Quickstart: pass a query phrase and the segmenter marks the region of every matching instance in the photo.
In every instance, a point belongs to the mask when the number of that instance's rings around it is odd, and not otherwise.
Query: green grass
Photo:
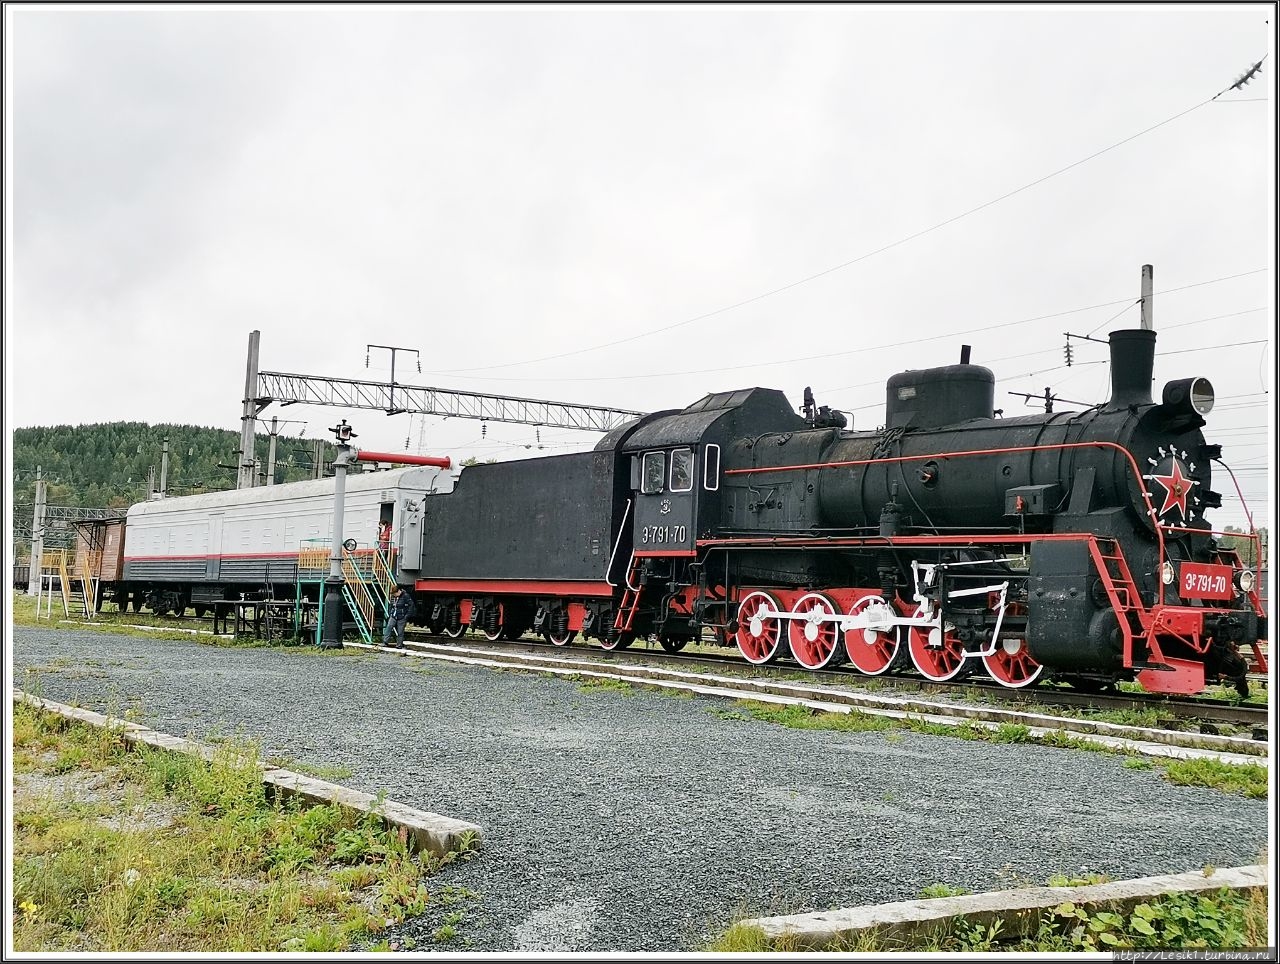
[[[338,951],[371,939],[390,923],[421,913],[442,894],[430,885],[430,875],[459,855],[412,854],[403,835],[385,828],[377,814],[355,815],[333,806],[305,806],[295,798],[267,799],[253,745],[233,742],[220,746],[212,762],[146,748],[128,749],[117,731],[80,725],[15,702],[13,738],[15,784],[36,788],[18,798],[14,814],[12,921],[14,949],[25,952],[107,951],[223,952]],[[69,804],[55,782],[97,778],[96,800]],[[165,819],[149,825],[145,818],[158,812]]]
[[[1123,756],[1126,769],[1149,769],[1158,761],[1166,780],[1177,785],[1201,786],[1254,798],[1265,798],[1267,794],[1267,770],[1255,764],[1230,764],[1208,759],[1186,761],[1163,759],[1152,761],[1128,751],[1115,749],[1060,730],[1032,733],[1028,727],[1017,724],[1002,724],[993,728],[966,719],[954,724],[937,723],[909,716],[902,718],[873,715],[854,710],[847,713],[819,711],[796,705],[778,705],[740,699],[729,708],[715,707],[711,711],[722,720],[739,722],[753,720],[799,729],[857,732],[883,731],[885,739],[896,742],[900,731],[967,740],[1011,744],[1030,744]]]
[[[831,730],[846,732],[862,732],[886,730],[894,727],[896,723],[894,719],[854,711],[847,713],[816,712],[802,706],[792,705],[779,705],[746,700],[741,700],[734,703],[742,712],[732,715],[721,715],[725,719],[752,719],[796,729]]]
[[[584,693],[605,692],[612,692],[627,695],[634,695],[635,689],[631,683],[625,681],[600,677],[590,677],[584,678],[576,676],[572,678],[580,680],[578,689]]]
[[[1268,770],[1256,764],[1233,765],[1210,759],[1174,760],[1164,764],[1165,778],[1176,785],[1208,787],[1238,794],[1252,798],[1266,798],[1268,792],[1267,783]]]
[[[706,949],[713,952],[740,953],[819,951],[867,953],[912,952],[973,953],[977,952],[1070,953],[1113,951],[1119,949],[1231,949],[1266,946],[1268,918],[1266,889],[1238,891],[1226,889],[1198,894],[1173,894],[1135,906],[1131,912],[1119,913],[1104,907],[1085,908],[1069,901],[1041,915],[1034,932],[1025,936],[1013,935],[1002,919],[983,924],[960,917],[908,943],[869,931],[836,940],[820,948],[803,947],[791,934],[771,942],[758,927],[739,920]],[[921,892],[924,897],[956,896],[963,891],[944,885],[934,885]],[[1052,878],[1051,886],[1077,886],[1098,881],[1092,878]]]
[[[268,762],[272,765],[317,778],[317,779],[330,781],[348,779],[354,774],[350,768],[344,766],[314,765],[303,762],[290,757],[272,757]]]

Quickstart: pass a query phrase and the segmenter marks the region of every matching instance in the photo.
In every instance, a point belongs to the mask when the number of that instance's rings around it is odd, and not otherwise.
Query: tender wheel
[[[504,622],[504,608],[502,604],[498,604],[496,623],[490,615],[482,626],[482,633],[488,641],[495,642],[503,638],[507,628]],[[487,617],[489,611],[485,611]]]
[[[544,633],[544,638],[553,645],[560,647],[566,646],[573,642],[578,636],[578,632],[573,630],[566,629],[560,632],[550,632]]]
[[[792,608],[792,613],[799,617],[788,621],[788,636],[792,657],[804,668],[816,670],[826,667],[834,660],[842,657],[840,635],[837,620],[840,614],[835,604],[826,596],[820,593],[809,593],[800,597]]]
[[[442,630],[445,636],[452,639],[458,639],[466,632],[469,627],[461,622],[459,607],[455,603],[447,612],[442,626]]]
[[[982,658],[988,673],[995,681],[1008,688],[1022,688],[1035,683],[1043,673],[1044,667],[1031,657],[1025,638],[1021,637],[1009,637],[998,642],[993,653]]]
[[[690,640],[685,637],[680,637],[664,636],[660,638],[660,644],[663,650],[672,654],[677,653],[684,649]]]
[[[966,667],[963,643],[952,633],[926,627],[909,627],[909,649],[912,660],[917,670],[925,677],[935,682],[944,682],[957,678]]]
[[[743,598],[739,605],[737,621],[738,625],[735,640],[742,655],[752,664],[759,665],[774,661],[780,656],[782,633],[781,620],[772,615],[767,615],[766,611],[778,612],[780,607],[775,597],[763,591],[753,591]]]
[[[902,662],[901,651],[902,627],[893,625],[891,621],[895,614],[890,604],[878,596],[867,596],[857,600],[850,608],[848,616],[863,616],[871,623],[863,628],[855,628],[844,633],[844,646],[850,663],[858,672],[870,676],[877,676],[900,667]]]

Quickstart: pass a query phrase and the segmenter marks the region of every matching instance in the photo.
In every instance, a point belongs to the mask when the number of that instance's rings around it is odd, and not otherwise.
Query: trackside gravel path
[[[1127,770],[1118,756],[903,733],[800,731],[737,718],[733,703],[711,698],[584,689],[570,680],[353,651],[325,655],[310,649],[221,649],[192,642],[19,627],[14,629],[14,685],[101,711],[136,707],[145,726],[196,739],[239,734],[261,742],[264,754],[353,771],[337,782],[484,826],[487,848],[472,861],[445,869],[439,881],[477,894],[384,934],[394,941],[413,936],[419,949],[518,951],[695,951],[736,918],[908,899],[935,882],[986,891],[1086,870],[1123,878],[1255,862],[1266,841],[1268,802],[1166,784],[1156,770]],[[459,910],[456,935],[439,944],[431,936]]]

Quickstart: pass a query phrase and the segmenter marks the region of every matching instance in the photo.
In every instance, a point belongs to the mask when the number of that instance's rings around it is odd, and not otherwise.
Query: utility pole
[[[41,466],[36,467],[35,497],[32,528],[31,558],[29,562],[28,595],[39,596],[41,581],[41,567],[43,551],[46,498],[46,483],[42,477]]]
[[[342,649],[343,609],[343,591],[344,581],[342,573],[343,533],[343,521],[346,473],[348,465],[355,461],[357,453],[349,441],[356,436],[344,418],[333,430],[337,440],[337,455],[334,462],[335,474],[335,484],[330,572],[325,584],[325,596],[322,614],[323,620],[320,647],[324,649]]]
[[[257,388],[260,332],[254,329],[249,336],[245,386],[242,415],[242,426],[237,483],[237,489],[253,487],[256,483],[256,473],[254,461],[256,416],[267,403],[260,405],[255,394]]]
[[[162,499],[167,496],[168,473],[169,465],[169,439],[164,437],[162,447],[162,458],[159,488],[159,494]]]
[[[323,461],[324,457],[324,443],[322,439],[315,439],[313,449],[313,459],[312,466],[314,479],[323,479],[324,469]]]
[[[1142,265],[1141,274],[1141,322],[1140,326],[1142,330],[1154,330],[1153,275],[1153,265]]]
[[[287,421],[281,421],[273,416],[271,420],[269,439],[268,461],[266,485],[270,486],[275,484],[277,454],[277,441],[279,427],[285,425],[301,425],[305,428],[307,422]]]
[[[271,425],[269,439],[268,461],[267,478],[266,483],[269,487],[275,484],[276,455],[277,437],[277,418],[273,416],[271,420]]]

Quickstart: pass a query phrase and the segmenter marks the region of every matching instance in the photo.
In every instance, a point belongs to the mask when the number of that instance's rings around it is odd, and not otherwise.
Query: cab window
[[[693,456],[690,449],[679,449],[671,452],[671,463],[670,488],[672,492],[686,492],[691,490],[693,485]]]
[[[665,471],[665,453],[659,452],[651,452],[644,455],[643,463],[642,494],[657,494],[663,490]]]
[[[720,449],[719,445],[713,443],[707,445],[704,454],[704,489],[711,491],[717,491],[719,487]]]

